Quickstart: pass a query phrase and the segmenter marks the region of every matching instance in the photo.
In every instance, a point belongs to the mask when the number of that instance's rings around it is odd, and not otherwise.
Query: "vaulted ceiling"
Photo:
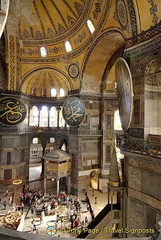
[[[31,94],[31,90],[34,86],[40,89],[45,86],[47,92],[47,96],[50,96],[50,89],[53,87],[73,90],[77,89],[84,92],[99,94],[102,89],[102,85],[104,85],[103,89],[107,91],[113,89],[115,78],[114,74],[109,72],[115,61],[123,52],[126,40],[135,36],[140,33],[149,29],[150,27],[158,24],[161,18],[161,5],[160,0],[149,1],[143,0],[64,0],[12,0],[10,3],[10,8],[6,27],[8,39],[8,55],[9,75],[8,88],[12,90],[20,90],[27,94]],[[87,20],[91,20],[96,30],[91,34],[87,24]],[[69,41],[73,51],[67,52],[65,48],[65,41]],[[47,53],[47,57],[41,57],[40,50],[42,46],[46,48]],[[42,91],[37,91],[38,96]]]

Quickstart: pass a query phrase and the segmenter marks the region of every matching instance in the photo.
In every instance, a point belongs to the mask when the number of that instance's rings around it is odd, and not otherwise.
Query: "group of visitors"
[[[55,219],[54,222],[55,226],[58,230],[63,228],[63,229],[68,227],[69,228],[73,229],[74,228],[79,228],[87,226],[89,220],[87,216],[83,217],[81,215],[82,213],[81,208],[81,204],[78,198],[74,200],[69,196],[67,195],[65,191],[60,191],[60,195],[56,197],[49,194],[48,198],[43,196],[45,195],[41,195],[33,201],[31,207],[30,207],[33,220],[38,214],[39,218],[39,224],[37,225],[43,225],[45,217],[46,216],[51,215],[49,214],[54,215],[53,219]],[[36,226],[33,226],[33,221],[32,219],[31,226],[31,231],[35,231],[32,229],[36,230]],[[87,203],[86,211],[90,210],[89,209],[89,207]],[[61,206],[64,211],[61,211]]]
[[[39,189],[30,189],[28,185],[23,185],[21,193],[17,196],[20,198],[16,198],[16,202],[13,207],[13,210],[19,211],[23,211],[25,207],[30,209],[31,217],[32,221],[31,222],[31,232],[37,232],[37,225],[43,225],[44,223],[45,216],[55,215],[54,220],[55,218],[55,225],[57,229],[61,230],[61,228],[79,228],[87,226],[89,220],[87,216],[82,215],[81,204],[78,198],[74,199],[70,196],[64,191],[60,191],[60,194],[56,197],[49,194],[47,198]],[[13,202],[14,195],[9,196],[9,192],[10,191],[6,190],[5,195],[6,199],[4,202],[4,209],[6,209],[7,201],[11,206]],[[86,210],[88,213],[89,209],[88,203]],[[61,209],[61,207],[66,210],[63,212]],[[46,225],[46,220],[45,223]]]

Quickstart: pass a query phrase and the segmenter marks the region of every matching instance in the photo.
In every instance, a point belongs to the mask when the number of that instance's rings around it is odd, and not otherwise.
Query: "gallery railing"
[[[161,156],[161,144],[154,142],[153,142],[149,140],[146,141],[142,140],[138,140],[127,138],[123,135],[118,135],[117,133],[116,138],[116,144],[119,149],[120,147],[120,150],[128,152],[136,153],[160,158]]]
[[[100,136],[102,135],[102,130],[96,130],[84,129],[65,127],[44,127],[31,126],[27,127],[6,127],[0,128],[0,133],[3,134],[11,134],[18,133],[16,134],[25,133],[51,133],[58,132],[68,134],[70,133],[71,134],[81,135]]]

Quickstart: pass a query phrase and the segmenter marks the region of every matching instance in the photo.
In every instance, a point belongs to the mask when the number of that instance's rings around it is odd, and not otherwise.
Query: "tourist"
[[[8,189],[6,189],[6,198],[8,195]]]
[[[9,207],[12,203],[13,198],[12,200],[12,194],[9,198]]]
[[[4,210],[6,210],[6,202],[5,200],[3,204],[4,206]]]
[[[24,203],[22,201],[21,206],[21,211],[23,211],[24,207]]]
[[[40,224],[44,223],[43,222],[43,217],[41,213],[40,218]]]

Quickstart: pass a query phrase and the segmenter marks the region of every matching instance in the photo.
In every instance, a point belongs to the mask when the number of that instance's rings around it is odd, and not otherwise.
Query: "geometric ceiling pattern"
[[[34,0],[32,5],[31,8],[32,13],[30,21],[29,20],[27,15],[26,18],[24,12],[21,18],[21,37],[23,40],[26,39],[47,39],[55,37],[65,33],[75,25],[78,21],[85,7],[89,1],[90,0],[86,1],[79,0],[75,1],[67,0],[47,0],[49,1],[43,0]]]
[[[50,93],[52,88],[56,88],[58,91],[61,87],[62,88],[65,90],[69,89],[68,90],[72,89],[71,83],[67,79],[63,74],[56,70],[49,68],[38,70],[34,72],[28,76],[27,75],[21,85],[21,90],[22,92],[30,95],[32,91],[34,88],[37,96],[41,96],[41,91],[42,89],[46,89],[46,96],[49,97],[50,97]]]

